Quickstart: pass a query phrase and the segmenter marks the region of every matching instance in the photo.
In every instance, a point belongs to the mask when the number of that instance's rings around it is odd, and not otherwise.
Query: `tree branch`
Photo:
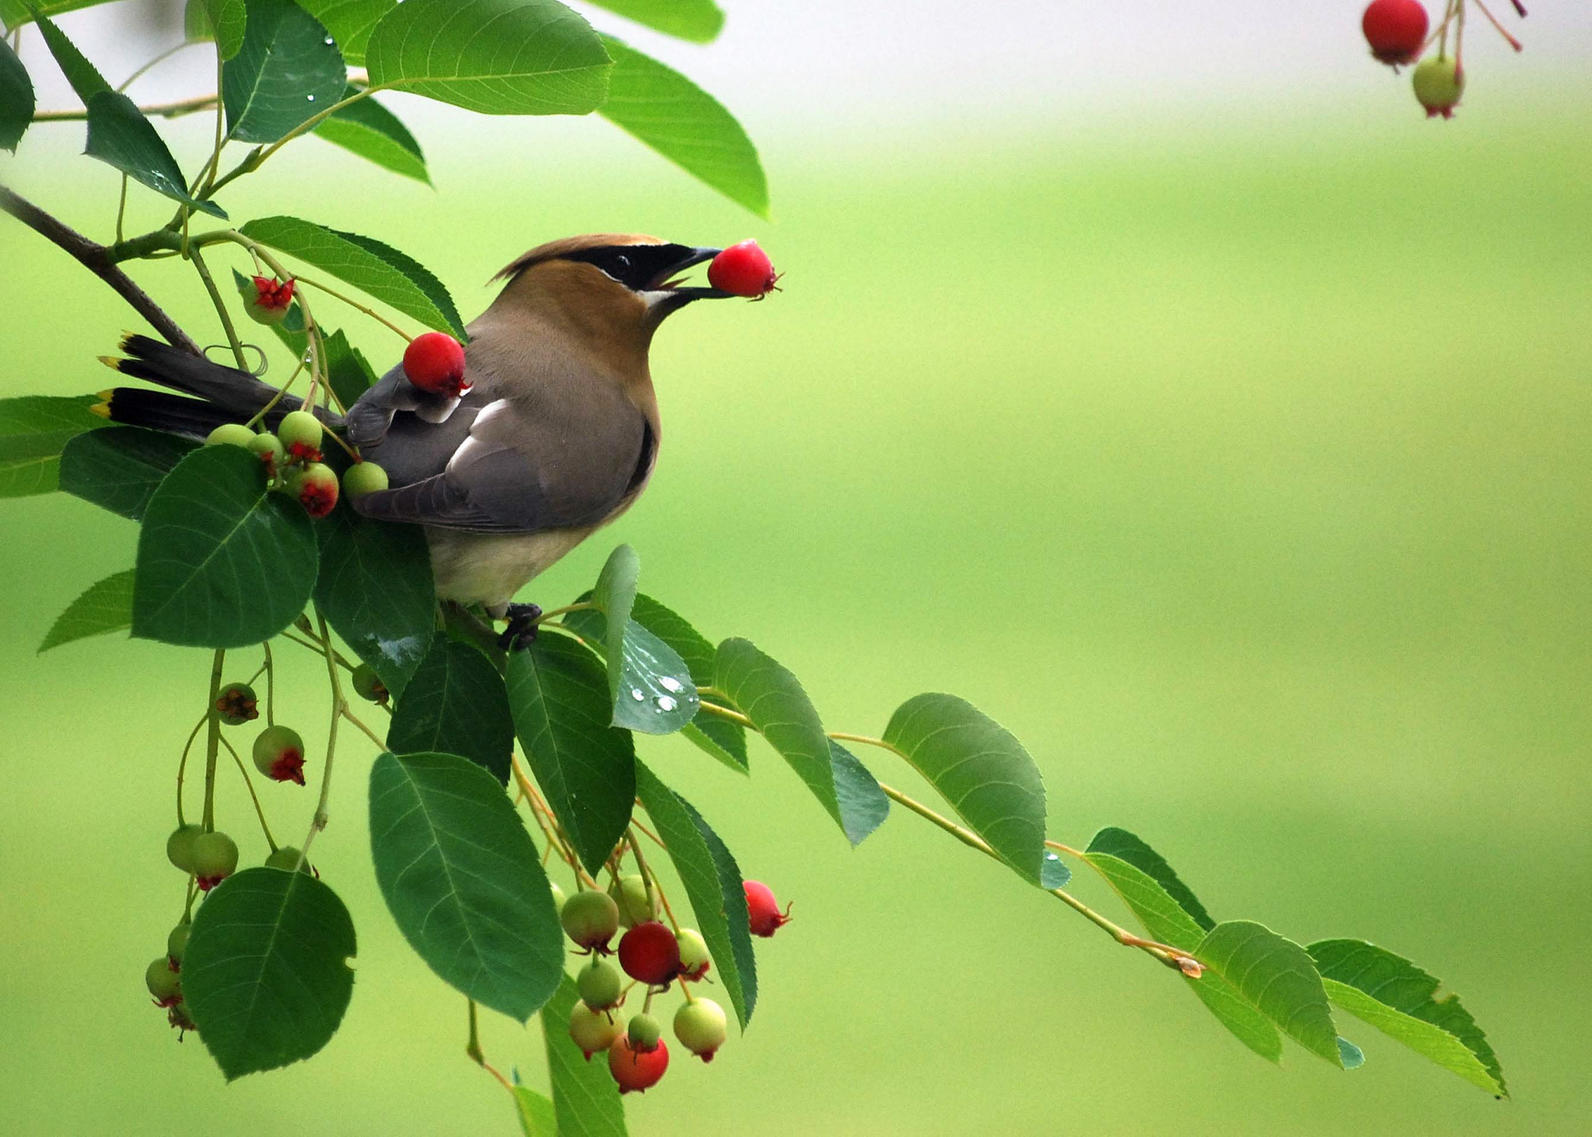
[[[0,186],[0,211],[9,213],[59,247],[100,278],[114,290],[172,345],[198,355],[203,354],[198,345],[130,278],[113,263],[106,247],[88,239],[4,186]]]

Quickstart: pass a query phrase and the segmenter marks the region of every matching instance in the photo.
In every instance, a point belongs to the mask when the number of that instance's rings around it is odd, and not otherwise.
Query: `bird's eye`
[[[617,270],[621,273],[627,272],[631,267],[631,260],[627,255],[619,254],[614,257],[614,264]]]

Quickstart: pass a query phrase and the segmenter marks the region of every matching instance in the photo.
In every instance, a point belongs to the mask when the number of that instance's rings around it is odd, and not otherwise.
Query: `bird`
[[[398,363],[341,415],[316,407],[318,418],[388,472],[390,487],[350,500],[356,512],[377,520],[423,526],[439,600],[483,607],[492,618],[508,620],[503,646],[525,646],[541,610],[512,600],[527,583],[633,504],[648,484],[657,459],[662,426],[647,357],[653,336],[663,319],[696,300],[733,295],[716,287],[683,285],[678,274],[715,257],[721,249],[676,244],[643,234],[589,234],[543,243],[514,260],[492,279],[505,282],[496,299],[467,328],[465,393],[449,397],[415,388]],[[263,421],[270,427],[302,403],[244,371],[226,367],[144,335],[123,339],[124,358],[105,358],[120,373],[166,386],[179,394],[122,386],[105,393],[99,413],[117,422],[203,439],[220,423],[242,421],[271,406]]]

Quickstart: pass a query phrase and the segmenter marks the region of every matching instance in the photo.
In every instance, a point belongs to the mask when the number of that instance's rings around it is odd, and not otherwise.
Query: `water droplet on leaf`
[[[644,696],[643,692],[638,688],[632,688],[630,694],[633,700],[638,701],[643,700]]]
[[[658,711],[663,712],[669,712],[675,710],[677,706],[677,701],[669,695],[661,695],[655,698],[655,703]]]
[[[677,680],[670,676],[665,675],[658,678],[659,685],[669,692],[677,693],[681,691],[683,685]]]

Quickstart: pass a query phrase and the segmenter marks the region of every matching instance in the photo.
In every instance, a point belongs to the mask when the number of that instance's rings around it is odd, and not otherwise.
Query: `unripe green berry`
[[[304,743],[300,735],[291,728],[279,724],[268,727],[256,737],[252,750],[253,761],[260,772],[276,781],[291,781],[301,786],[305,784],[303,772],[305,755]]]
[[[283,446],[289,451],[296,445],[318,450],[323,439],[324,430],[320,420],[312,413],[302,410],[294,410],[284,415],[276,430]]]
[[[167,946],[168,961],[175,965],[174,970],[180,967],[185,951],[191,930],[191,924],[186,921],[173,927],[168,935]]]
[[[1440,55],[1426,58],[1413,71],[1412,83],[1415,95],[1426,111],[1427,117],[1452,117],[1453,109],[1459,102],[1465,85],[1465,76],[1455,58]]]
[[[591,964],[581,969],[577,977],[577,988],[582,1001],[593,1010],[605,1010],[613,1007],[619,1002],[623,984],[623,977],[618,968],[600,956],[594,956]]]
[[[390,693],[374,668],[367,664],[361,663],[353,669],[350,681],[353,688],[360,697],[375,703],[384,703],[388,701]]]
[[[677,935],[680,957],[680,977],[689,980],[700,980],[711,967],[711,959],[704,939],[698,931],[688,928],[681,928]]]
[[[230,445],[248,449],[255,437],[255,432],[248,427],[238,423],[225,423],[214,428],[206,438],[206,445]]]
[[[608,893],[614,900],[618,908],[620,924],[626,928],[655,919],[657,912],[655,895],[650,895],[643,877],[638,874],[630,874],[620,878],[609,886]]]
[[[257,694],[249,684],[238,682],[227,684],[219,690],[215,703],[215,707],[222,722],[228,725],[239,725],[258,718]]]
[[[371,493],[387,489],[389,485],[389,478],[386,470],[372,461],[360,461],[347,468],[342,477],[342,490],[351,500]]]
[[[638,1052],[649,1052],[657,1047],[661,1034],[661,1024],[651,1015],[643,1013],[634,1016],[630,1019],[626,1033],[632,1049]]]
[[[194,870],[193,847],[195,839],[204,832],[201,826],[191,823],[180,826],[169,835],[166,842],[166,854],[170,862],[181,871],[191,874]]]
[[[306,873],[311,873],[311,868],[307,860],[301,864],[301,849],[291,846],[281,846],[268,855],[265,861],[265,866],[289,871],[297,870]]]
[[[274,476],[285,461],[286,451],[279,437],[270,431],[255,435],[248,445],[249,449],[259,457],[268,475]]]
[[[176,1004],[181,998],[179,975],[171,969],[168,959],[163,956],[151,961],[146,970],[146,985],[150,993],[161,1007],[168,1007]]]
[[[607,894],[593,890],[582,890],[566,901],[560,913],[561,925],[572,940],[581,947],[606,953],[608,942],[619,926],[618,908]]]
[[[234,872],[238,862],[239,854],[235,842],[226,834],[219,832],[200,833],[193,841],[192,850],[193,872],[199,888],[206,892]]]
[[[711,999],[699,997],[677,1009],[673,1022],[673,1028],[677,1037],[684,1046],[707,1062],[727,1038],[727,1016],[722,1007]]]
[[[592,1010],[582,1002],[576,1002],[571,1012],[569,1023],[569,1030],[571,1037],[584,1054],[588,1062],[594,1053],[607,1049],[621,1034],[621,1022],[607,1012]]]

